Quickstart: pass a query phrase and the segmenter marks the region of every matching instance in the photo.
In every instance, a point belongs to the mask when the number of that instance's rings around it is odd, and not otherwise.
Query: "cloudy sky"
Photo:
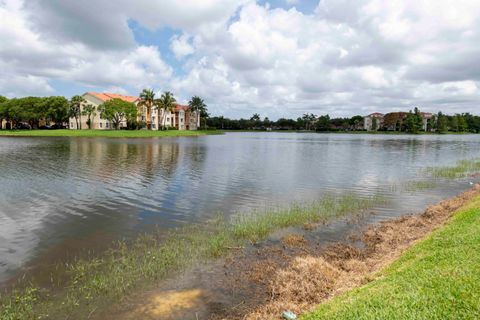
[[[426,111],[467,112],[480,113],[480,0],[271,0],[156,0],[0,0],[0,94],[8,97],[34,95],[64,95],[68,97],[88,91],[104,91],[137,95],[142,88],[152,88],[156,91],[173,91],[180,102],[185,102],[194,94],[204,98],[212,114],[233,117],[249,117],[254,111],[274,119],[281,117],[296,117],[306,112],[344,116],[405,109],[417,106]]]

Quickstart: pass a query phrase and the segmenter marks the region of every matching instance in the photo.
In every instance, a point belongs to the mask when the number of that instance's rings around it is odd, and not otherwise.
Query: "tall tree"
[[[455,115],[455,116],[457,119],[457,132],[463,132],[467,131],[468,126],[464,116],[460,114]]]
[[[316,123],[316,129],[319,131],[328,131],[330,128],[330,118],[328,114],[326,115],[320,116],[319,115],[318,120]]]
[[[349,119],[349,123],[352,130],[356,130],[363,127],[364,118],[362,116],[358,115],[356,115]]]
[[[209,116],[207,109],[207,105],[205,104],[204,100],[197,96],[193,96],[188,103],[190,108],[198,113],[200,118],[200,123],[203,118],[204,122],[204,127],[207,127],[206,120]]]
[[[81,110],[82,104],[86,102],[86,101],[82,96],[76,95],[71,98],[69,105],[69,117],[71,117],[75,118],[76,124],[77,129],[81,129]]]
[[[8,98],[4,97],[5,96],[0,96],[0,129],[3,129],[3,120],[7,118],[8,117],[7,106],[6,102],[8,101]]]
[[[93,118],[97,115],[95,111],[96,111],[96,107],[94,105],[90,104],[86,104],[83,109],[82,114],[82,115],[87,116],[87,122],[86,122],[89,129],[92,129],[92,116]]]
[[[153,90],[154,89],[143,89],[139,96],[140,100],[141,99],[139,103],[137,104],[140,106],[145,106],[147,112],[146,113],[146,120],[147,128],[150,129],[151,127],[151,111],[154,106],[155,102],[155,94]]]
[[[439,112],[437,116],[437,131],[440,133],[446,133],[448,130],[448,120],[446,116],[441,112]]]
[[[137,111],[135,104],[116,98],[107,101],[98,106],[98,110],[100,113],[100,117],[107,120],[111,122],[114,128],[114,129],[118,130],[122,121],[127,121],[133,117],[136,117]]]
[[[414,112],[410,111],[406,118],[406,128],[407,132],[413,133],[417,133],[422,129],[423,123],[423,119],[419,109],[415,106]]]
[[[252,117],[249,119],[252,121],[260,121],[260,115],[258,113],[254,113]]]
[[[56,124],[61,124],[68,121],[69,113],[69,104],[68,100],[64,97],[60,96],[52,96],[45,99],[46,110],[46,114],[48,119]]]
[[[302,116],[301,120],[302,120],[305,127],[305,130],[311,130],[312,126],[315,122],[317,119],[317,118],[314,114],[310,113],[311,114],[306,113]]]
[[[161,95],[160,99],[156,100],[156,104],[157,108],[161,113],[161,121],[162,129],[166,129],[165,128],[166,113],[170,111],[170,112],[174,111],[174,110],[176,106],[176,100],[171,92],[167,91],[168,92],[165,92]]]
[[[372,129],[373,131],[377,131],[379,126],[378,119],[377,117],[373,116],[372,121]]]

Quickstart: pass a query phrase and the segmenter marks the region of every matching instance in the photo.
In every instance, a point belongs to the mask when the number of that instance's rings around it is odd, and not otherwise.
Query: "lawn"
[[[64,129],[60,130],[0,130],[0,136],[27,136],[50,137],[99,137],[122,138],[140,138],[163,137],[192,136],[198,136],[210,134],[221,134],[221,131],[208,131],[200,130],[196,131],[180,130],[167,130],[163,131],[149,130],[75,130]]]
[[[362,287],[355,289],[328,302],[319,306],[316,310],[302,317],[303,320],[338,319],[480,319],[480,197],[477,197],[457,212],[451,221],[444,227],[434,232],[424,240],[414,246],[388,268],[378,274],[376,280]]]

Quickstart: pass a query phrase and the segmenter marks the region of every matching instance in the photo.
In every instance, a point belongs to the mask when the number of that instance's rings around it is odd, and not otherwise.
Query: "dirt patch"
[[[441,226],[467,201],[480,193],[480,185],[476,186],[456,197],[430,207],[419,215],[406,216],[376,224],[359,234],[352,235],[345,243],[338,243],[326,247],[321,243],[309,240],[302,236],[294,234],[283,237],[279,243],[248,247],[244,250],[233,250],[231,255],[227,258],[203,265],[183,273],[152,290],[130,298],[114,311],[97,315],[98,319],[233,319],[281,319],[281,313],[288,309],[298,314],[308,311],[315,306],[354,287],[364,284],[374,279],[376,273],[397,258],[409,247],[430,232]]]

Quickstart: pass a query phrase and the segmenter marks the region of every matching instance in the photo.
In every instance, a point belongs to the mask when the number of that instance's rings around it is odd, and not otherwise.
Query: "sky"
[[[211,114],[237,118],[248,118],[254,113],[274,119],[281,117],[297,117],[305,113],[320,115],[341,116],[407,110],[417,106],[423,111],[454,113],[469,112],[480,114],[480,0],[271,0],[135,0],[0,0],[0,95],[10,97],[62,95],[68,97],[90,91],[122,93],[137,96],[143,88],[153,88],[155,92],[172,91],[179,103],[185,103],[196,94],[204,99]]]

